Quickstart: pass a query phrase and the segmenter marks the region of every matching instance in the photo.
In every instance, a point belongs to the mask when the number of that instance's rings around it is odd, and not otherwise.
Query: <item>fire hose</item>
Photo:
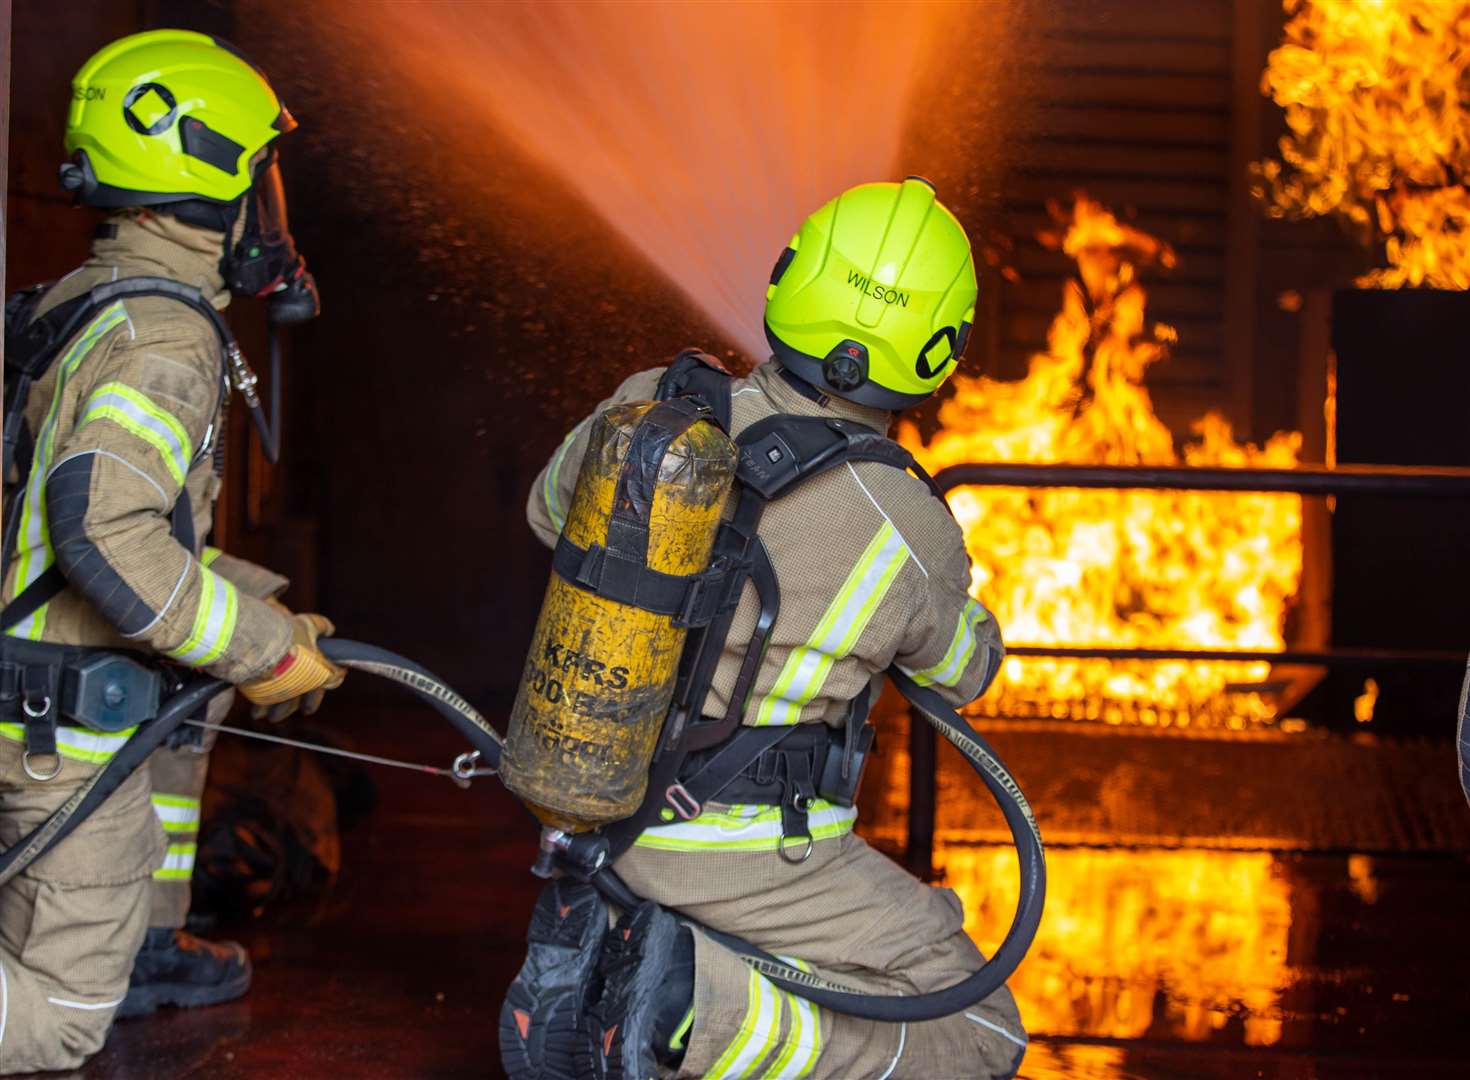
[[[1039,831],[1023,793],[988,744],[934,692],[895,675],[905,696],[962,754],[987,787],[1007,821],[1018,854],[1021,876],[1020,895],[1011,927],[998,950],[979,970],[948,988],[909,997],[868,994],[793,966],[734,936],[701,925],[700,930],[741,957],[743,961],[782,988],[836,1012],[882,1022],[918,1022],[948,1016],[976,1004],[1003,986],[1027,951],[1039,925],[1045,890],[1045,866]],[[0,855],[0,887],[61,841],[127,779],[170,735],[231,684],[208,678],[188,685],[169,700],[154,720],[144,723],[116,754],[41,825]],[[342,639],[321,639],[322,653],[338,664],[402,684],[442,716],[473,748],[473,753],[493,770],[499,767],[503,741],[498,732],[463,697],[418,664],[380,648]],[[643,902],[597,855],[596,841],[571,848],[567,870],[597,887],[610,902],[626,909]]]

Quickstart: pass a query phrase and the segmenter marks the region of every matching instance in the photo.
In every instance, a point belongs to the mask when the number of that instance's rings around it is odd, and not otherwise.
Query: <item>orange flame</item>
[[[972,590],[996,612],[1010,642],[1034,644],[1275,650],[1284,647],[1283,622],[1301,572],[1301,504],[1298,496],[1058,489],[961,488],[950,496],[973,560]],[[1175,264],[1168,245],[1120,221],[1096,203],[1080,196],[1069,218],[1052,208],[1061,229],[1040,239],[1077,260],[1077,278],[1066,285],[1061,310],[1049,327],[1047,351],[1033,356],[1027,377],[1014,383],[955,375],[955,393],[939,410],[943,428],[926,447],[910,422],[900,425],[899,437],[930,470],[962,462],[1008,461],[1124,465],[1181,464],[1172,434],[1156,415],[1142,380],[1149,366],[1165,359],[1174,329],[1148,322],[1139,266]],[[1137,663],[1009,658],[1002,678],[979,707],[1001,715],[1069,717],[1164,726],[1198,724],[1239,728],[1273,718],[1273,703],[1255,689],[1270,672],[1266,663]],[[1236,443],[1225,419],[1212,413],[1197,421],[1181,460],[1190,465],[1289,467],[1296,463],[1300,435],[1279,433],[1263,448]]]
[[[1052,849],[1047,856],[1048,883],[1046,913],[1035,943],[1010,983],[1029,1030],[1039,1034],[1133,1039],[1147,1036],[1205,1041],[1234,1019],[1241,1021],[1245,1045],[1274,1046],[1282,1038],[1281,992],[1289,981],[1288,948],[1293,918],[1291,884],[1270,853],[1191,850],[1141,850]],[[983,939],[986,929],[1007,925],[1018,896],[1014,851],[1004,848],[951,846],[941,856],[947,884],[961,894],[968,932],[988,950],[999,943]],[[1353,877],[1372,881],[1371,868]]]
[[[1470,112],[1463,89],[1470,66],[1470,4],[1440,0],[1360,0],[1354,3],[1286,0],[1285,42],[1271,53],[1261,90],[1285,109],[1289,133],[1279,141],[1280,160],[1269,159],[1254,165],[1255,194],[1276,219],[1337,215],[1366,242],[1379,241],[1387,266],[1359,278],[1360,285],[1389,288],[1420,285],[1457,290],[1470,289],[1470,127]]]

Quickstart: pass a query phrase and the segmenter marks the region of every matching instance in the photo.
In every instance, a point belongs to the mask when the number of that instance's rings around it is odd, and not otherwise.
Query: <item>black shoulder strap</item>
[[[221,342],[221,380],[226,379],[225,365],[237,344],[222,316],[197,288],[162,277],[134,277],[106,283],[54,307],[38,318],[33,312],[50,285],[41,285],[15,294],[6,300],[5,335],[6,400],[3,439],[3,475],[8,484],[13,466],[18,474],[17,497],[25,490],[31,464],[30,434],[23,419],[31,386],[45,375],[65,344],[89,321],[110,304],[129,297],[158,296],[184,303],[207,319]],[[66,586],[65,578],[54,565],[0,611],[0,631],[9,629],[58,595]],[[192,550],[195,533],[186,490],[175,505],[172,521],[174,535]],[[0,557],[0,576],[8,572],[15,541],[13,522],[19,522],[18,506],[7,507],[4,547]]]
[[[779,414],[762,419],[735,437],[742,454],[737,475],[741,483],[768,501],[778,499],[809,478],[850,461],[871,461],[886,464],[901,470],[917,470],[917,465],[910,453],[897,443],[863,425],[843,419]]]

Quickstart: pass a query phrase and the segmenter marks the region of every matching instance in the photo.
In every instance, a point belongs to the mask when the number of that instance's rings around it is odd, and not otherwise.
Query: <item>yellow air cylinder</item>
[[[669,616],[600,596],[552,573],[512,712],[501,767],[501,779],[547,827],[579,833],[632,815],[643,801],[653,753],[671,700],[687,631]],[[638,528],[646,528],[646,567],[670,575],[690,575],[705,571],[735,473],[738,450],[716,424],[704,418],[691,424],[650,401],[613,405],[594,420],[563,534],[577,548],[636,551]]]

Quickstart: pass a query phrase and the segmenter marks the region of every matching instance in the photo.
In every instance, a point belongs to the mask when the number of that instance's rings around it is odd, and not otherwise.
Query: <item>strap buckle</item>
[[[691,820],[697,817],[702,813],[703,807],[681,783],[675,782],[666,789],[665,796],[666,803],[684,820]]]
[[[684,628],[703,626],[732,610],[737,606],[752,565],[751,560],[739,560],[726,555],[717,555],[712,561],[709,569],[692,578],[678,613],[672,616],[673,626]]]

